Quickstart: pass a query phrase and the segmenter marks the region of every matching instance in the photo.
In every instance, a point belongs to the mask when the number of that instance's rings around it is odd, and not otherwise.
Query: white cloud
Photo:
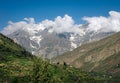
[[[9,21],[8,24],[8,26],[3,29],[2,32],[2,33],[6,35],[9,34],[10,34],[20,29],[21,28],[22,29],[27,23],[23,21],[18,22],[14,23],[11,21]]]
[[[79,25],[74,24],[74,20],[72,19],[73,18],[67,15],[66,14],[63,18],[60,16],[59,16],[54,19],[54,21],[50,20],[48,20],[48,19],[41,22],[42,25],[46,28],[52,28],[52,33],[53,31],[58,33],[69,32],[73,32],[77,34],[82,34],[83,32],[79,27]],[[51,30],[50,31],[51,33]]]
[[[56,18],[54,22],[55,22],[55,26],[54,27],[56,28],[54,28],[56,32],[62,33],[63,32],[72,32],[72,28],[74,27],[74,22],[72,18],[73,17],[71,17],[67,15],[66,14],[63,18],[59,16]]]
[[[44,28],[40,23],[38,24],[35,23],[34,18],[31,18],[27,19],[29,18],[24,18],[24,20],[23,21],[15,22],[10,21],[8,22],[8,26],[5,27],[1,32],[6,35],[8,35],[18,30],[25,30],[29,32],[31,34],[35,33],[36,31],[34,30],[37,30],[44,29]]]
[[[57,17],[53,20],[48,20],[48,19],[41,21],[43,22],[36,23],[34,19],[35,18],[24,18],[24,20],[23,21],[15,22],[10,21],[8,22],[8,26],[5,27],[1,32],[6,35],[8,35],[20,29],[20,30],[23,29],[21,30],[26,30],[31,34],[33,34],[40,30],[45,30],[43,29],[48,28],[50,29],[49,32],[54,32],[52,31],[59,33],[67,32],[71,32],[82,35],[83,33],[84,35],[84,33],[83,29],[79,28],[82,25],[80,24],[78,25],[74,23],[74,21],[71,16],[66,15],[63,17],[59,16]],[[84,17],[83,20],[85,20],[88,24],[87,29],[86,27],[87,31],[93,31],[98,32],[96,31],[103,32],[108,32],[113,31],[117,32],[120,31],[120,12],[112,11],[111,12],[110,10],[109,15],[108,17],[99,16],[101,17]]]
[[[24,18],[24,20],[29,22],[30,24],[34,24],[35,23],[34,18],[31,18],[27,19],[29,18]]]
[[[75,25],[74,22],[74,20],[72,19],[73,18],[67,15],[66,14],[63,18],[60,16],[56,17],[54,21],[50,20],[47,19],[41,22],[37,23],[35,23],[34,18],[24,18],[24,20],[19,22],[11,22],[11,20],[8,24],[8,26],[6,26],[2,32],[3,34],[8,35],[20,29],[28,31],[31,35],[32,34],[36,33],[36,31],[43,30],[46,28],[52,28],[52,30],[48,32],[53,32],[53,31],[58,33],[69,32],[73,32],[77,34],[81,34],[83,33],[81,29],[77,27],[79,27],[79,25]]]
[[[107,17],[102,17],[104,16],[96,17],[84,17],[83,20],[84,20],[89,24],[87,30],[89,31],[93,31],[97,32],[98,31],[102,32],[106,32],[115,31],[116,32],[120,31],[120,12],[110,11],[109,14],[111,16]]]

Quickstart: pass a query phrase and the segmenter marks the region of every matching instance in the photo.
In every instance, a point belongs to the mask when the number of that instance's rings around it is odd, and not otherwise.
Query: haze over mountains
[[[7,26],[0,32],[9,37],[19,44],[24,47],[29,51],[35,55],[41,56],[44,57],[51,58],[58,55],[62,54],[65,52],[70,51],[76,48],[81,45],[89,42],[96,41],[120,31],[120,13],[115,11],[110,11],[108,17],[102,17],[104,16],[96,17],[83,17],[83,20],[87,22],[84,24],[75,24],[74,20],[70,16],[66,15],[63,17],[59,16],[54,19],[53,21],[47,19],[41,22],[37,23],[34,20],[34,18],[24,18],[24,20],[19,22],[14,22],[10,21],[8,26]]]

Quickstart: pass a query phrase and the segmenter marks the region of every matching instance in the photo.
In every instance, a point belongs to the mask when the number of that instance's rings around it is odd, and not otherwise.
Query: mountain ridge
[[[95,77],[88,73],[72,67],[72,68],[67,65],[63,64],[65,65],[55,64],[57,65],[50,64],[48,60],[44,60],[41,58],[36,57],[31,54],[28,52],[23,48],[19,45],[9,38],[1,34],[0,35],[0,83],[37,83],[35,82],[40,83],[62,83],[60,82],[64,83],[69,82],[69,83],[80,82],[95,82],[99,81]],[[104,81],[105,79],[100,80],[100,81]],[[102,78],[104,77],[99,77]]]
[[[112,74],[116,74],[115,75],[120,72],[120,68],[118,66],[118,68],[116,67],[120,64],[119,60],[120,62],[120,48],[119,50],[120,46],[120,32],[119,32],[115,34],[106,38],[102,39],[98,41],[93,42],[86,44],[83,45],[70,52],[64,53],[64,54],[53,59],[53,62],[59,62],[61,63],[66,62],[68,64],[81,69],[88,71],[92,71],[107,72]]]
[[[88,31],[86,27],[89,25],[83,25],[79,27],[78,27],[82,32],[83,30],[83,34],[78,34],[71,32],[69,32],[57,33],[53,31],[54,32],[49,32],[49,30],[52,30],[52,27],[48,27],[48,28],[42,30],[36,29],[34,30],[35,29],[26,30],[28,29],[20,29],[8,35],[7,36],[12,39],[17,43],[21,45],[23,47],[28,51],[32,53],[33,55],[49,58],[49,59],[62,54],[68,51],[71,51],[79,46],[81,46],[83,44],[88,43],[90,42],[99,40],[115,33],[116,32],[94,32]],[[31,30],[33,30],[32,33]]]
[[[8,55],[10,56],[13,55],[17,57],[32,57],[32,55],[22,47],[16,43],[11,39],[7,37],[0,33],[0,59],[3,60],[1,59],[5,60],[6,59],[7,60]],[[22,56],[23,53],[25,56]],[[10,55],[9,54],[10,53]]]
[[[28,51],[35,55],[44,57],[49,58],[51,58],[60,55],[65,52],[70,51],[84,44],[91,42],[96,41],[111,35],[120,31],[120,20],[120,12],[113,11],[109,11],[109,15],[107,17],[103,16],[89,17],[84,17],[81,19],[85,22],[83,24],[77,23],[79,24],[76,24],[72,17],[66,14],[63,17],[59,16],[52,20],[46,19],[40,22],[36,22],[34,18],[25,18],[21,21],[15,22],[9,21],[8,25],[4,27],[4,29],[0,32],[2,33],[15,41],[22,46]]]

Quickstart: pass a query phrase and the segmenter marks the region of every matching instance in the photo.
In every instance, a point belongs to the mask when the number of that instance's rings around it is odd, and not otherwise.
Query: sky
[[[88,17],[103,16],[107,17],[108,16],[109,16],[108,12],[111,11],[115,11],[120,12],[120,0],[0,0],[0,30],[4,30],[2,29],[7,26],[9,21],[16,22],[23,20],[25,18],[34,18],[35,20],[35,22],[40,22],[46,19],[53,20],[58,16],[60,16],[62,17],[67,14],[67,15],[71,16],[73,20],[74,20],[76,24],[80,24],[85,22],[81,19],[86,16]]]

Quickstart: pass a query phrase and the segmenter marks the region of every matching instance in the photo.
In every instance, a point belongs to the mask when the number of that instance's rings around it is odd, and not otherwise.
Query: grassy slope
[[[31,58],[32,56],[31,54],[25,51],[26,50],[22,48],[22,47],[15,43],[10,39],[6,37],[1,34],[0,35],[0,83],[6,82],[15,83],[26,83],[30,82],[31,79],[35,77],[31,77],[33,72],[34,72],[33,68],[34,62],[33,58]],[[58,64],[60,65],[50,65],[49,63],[49,68],[48,70],[50,74],[53,77],[50,79],[54,79],[55,83],[79,83],[81,81],[82,83],[86,83],[95,81],[92,75],[86,72],[84,72],[78,69],[69,67],[70,66],[67,66],[63,65],[65,66]],[[40,64],[44,65],[43,63]],[[52,81],[51,83],[53,83]],[[36,62],[36,59],[35,60]]]
[[[53,62],[58,62],[62,63],[65,62],[75,67],[77,67],[87,71],[97,71],[106,73],[106,72],[113,75],[119,75],[120,71],[120,68],[118,67],[117,67],[120,63],[120,32],[118,33],[113,35],[109,37],[103,39],[99,41],[86,44],[81,46],[74,50],[70,52],[68,52],[62,55],[63,56],[59,56],[55,58],[54,58]]]
[[[11,79],[15,77],[22,77],[27,76],[30,70],[30,65],[31,67],[32,63],[31,59],[32,55],[20,46],[18,44],[14,43],[14,41],[1,34],[0,35],[0,82],[7,79],[8,81],[8,77],[10,79],[11,77]]]
[[[20,57],[28,57],[32,55],[28,52],[24,50],[26,49],[24,49],[20,46],[18,44],[14,43],[14,41],[1,34],[0,35],[0,61],[7,61],[8,57],[12,56],[10,55],[17,57],[15,56]]]

